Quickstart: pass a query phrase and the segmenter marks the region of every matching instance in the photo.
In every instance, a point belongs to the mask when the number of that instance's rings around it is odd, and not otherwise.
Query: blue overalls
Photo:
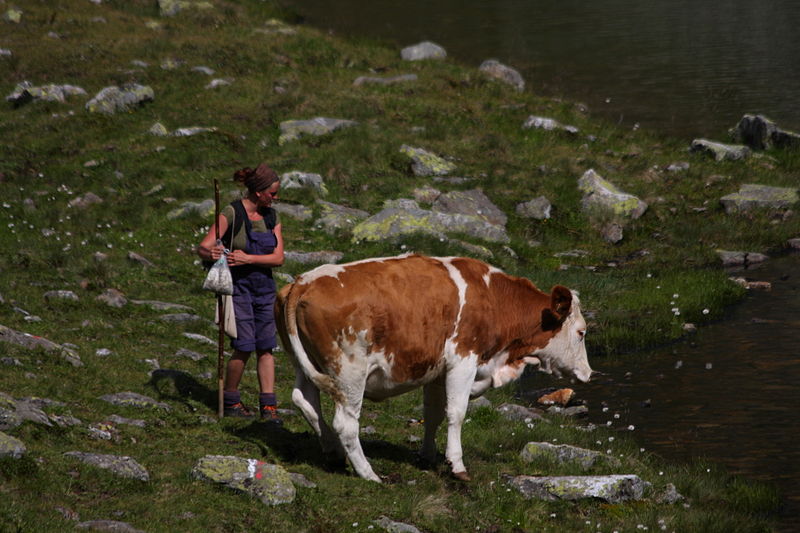
[[[244,265],[231,268],[234,289],[232,294],[238,338],[230,340],[232,348],[245,352],[256,352],[272,351],[277,345],[275,320],[273,311],[276,294],[276,286],[272,276],[271,268],[254,265]],[[272,253],[277,244],[277,238],[272,230],[265,232],[252,232],[250,221],[246,220],[247,245],[244,250],[248,254],[263,255]]]

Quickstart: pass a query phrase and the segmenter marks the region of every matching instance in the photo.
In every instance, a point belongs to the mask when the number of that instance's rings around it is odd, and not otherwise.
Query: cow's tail
[[[301,372],[319,389],[330,394],[335,400],[340,394],[332,378],[319,370],[317,366],[310,358],[300,338],[299,330],[296,313],[300,300],[302,291],[296,289],[296,283],[291,283],[283,287],[278,293],[275,304],[276,325],[284,348],[290,357],[297,373]]]

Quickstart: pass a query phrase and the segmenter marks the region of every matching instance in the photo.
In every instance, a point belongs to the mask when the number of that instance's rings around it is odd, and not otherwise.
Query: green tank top
[[[247,241],[245,224],[243,223],[238,233],[234,235],[231,250],[241,250],[246,248]],[[229,227],[234,223],[234,209],[232,205],[229,204],[222,209],[221,214],[227,220]],[[255,221],[251,221],[253,232],[258,232],[265,233],[268,231],[265,223],[263,219]],[[276,213],[276,227],[280,222],[278,213]],[[229,247],[232,243],[224,242],[224,246]]]

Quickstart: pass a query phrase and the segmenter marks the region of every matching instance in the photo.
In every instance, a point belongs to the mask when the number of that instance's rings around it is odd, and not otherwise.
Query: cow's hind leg
[[[347,456],[353,468],[360,477],[381,483],[380,479],[374,472],[364,454],[359,437],[359,417],[363,399],[364,385],[360,387],[354,387],[347,391],[341,401],[336,401],[333,422],[333,427],[338,435]]]
[[[324,454],[329,457],[335,457],[342,461],[345,457],[344,451],[337,437],[325,421],[322,413],[319,390],[301,371],[297,371],[292,397],[293,402],[300,410],[307,421],[319,438]]]
[[[445,415],[445,408],[446,400],[444,380],[440,378],[424,386],[423,390],[424,394],[424,409],[423,413],[425,430],[423,443],[420,453],[422,460],[429,465],[435,464],[437,456],[437,452],[435,439],[438,428],[443,420]]]

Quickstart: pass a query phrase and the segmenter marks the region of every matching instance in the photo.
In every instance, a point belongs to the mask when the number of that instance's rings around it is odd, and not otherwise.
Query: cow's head
[[[540,371],[558,376],[565,374],[573,376],[584,382],[589,381],[592,371],[589,365],[584,340],[586,332],[586,323],[580,311],[580,304],[577,293],[562,286],[554,286],[551,292],[550,306],[541,311],[542,330],[555,332],[553,336],[545,347],[535,351],[531,356],[525,358],[525,362],[531,364],[537,364]]]

